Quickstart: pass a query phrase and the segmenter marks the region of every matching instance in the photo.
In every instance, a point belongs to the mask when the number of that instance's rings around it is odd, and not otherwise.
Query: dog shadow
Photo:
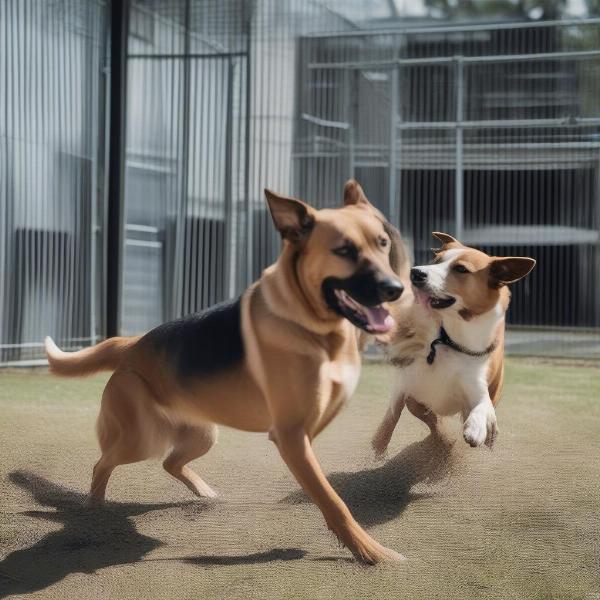
[[[22,513],[34,518],[61,524],[62,529],[47,534],[32,546],[9,553],[0,563],[0,598],[15,594],[24,594],[44,589],[72,573],[91,573],[109,566],[138,562],[151,551],[163,545],[161,541],[139,533],[130,518],[153,511],[194,504],[193,502],[156,504],[112,503],[101,506],[91,506],[87,504],[87,496],[55,484],[37,475],[23,471],[15,471],[9,475],[10,481],[28,492],[39,505],[56,510],[35,510]]]
[[[43,590],[73,573],[93,573],[107,567],[140,562],[150,552],[166,544],[162,541],[139,533],[131,519],[150,512],[178,507],[189,511],[195,516],[215,506],[210,502],[195,501],[154,504],[126,503],[110,503],[100,506],[88,506],[86,495],[55,484],[40,476],[24,471],[15,471],[9,475],[10,481],[28,492],[38,505],[55,510],[33,510],[22,513],[31,517],[60,524],[62,528],[47,534],[30,547],[13,551],[0,562],[0,598]],[[409,503],[431,494],[414,492],[413,488],[420,483],[432,484],[446,479],[460,460],[460,453],[456,451],[454,443],[443,437],[431,435],[424,440],[411,444],[381,466],[354,472],[333,473],[329,479],[360,523],[371,526],[389,521],[399,516]],[[199,566],[222,566],[252,564],[303,559],[307,552],[296,548],[276,548],[265,552],[237,555],[206,555],[147,560],[171,560]],[[300,490],[285,497],[281,502],[296,503],[309,502],[309,498]],[[335,557],[322,557],[314,560],[339,560]]]
[[[53,483],[40,476],[24,471],[15,471],[9,475],[10,481],[28,492],[38,505],[55,510],[34,510],[21,513],[34,518],[61,524],[62,529],[47,534],[30,547],[14,551],[0,561],[0,598],[18,594],[26,594],[45,589],[73,573],[92,574],[103,568],[146,561],[173,561],[200,566],[226,566],[297,560],[305,557],[306,551],[296,548],[277,548],[262,552],[238,555],[205,555],[168,558],[143,558],[150,552],[166,544],[162,541],[139,533],[131,519],[153,511],[179,508],[192,518],[217,505],[212,501],[197,500],[182,502],[149,504],[112,502],[99,506],[89,506],[86,495]]]
[[[327,476],[330,482],[346,503],[357,520],[367,527],[387,522],[398,517],[411,502],[432,496],[432,492],[416,492],[412,489],[418,484],[434,484],[448,479],[454,470],[462,460],[462,455],[455,442],[443,435],[430,435],[423,440],[411,444],[380,466],[353,472],[338,472]],[[301,489],[285,497],[280,501],[294,504],[311,501]]]
[[[194,565],[207,566],[221,565],[226,566],[245,565],[265,563],[275,561],[290,561],[302,559],[308,553],[304,550],[296,548],[276,548],[268,551],[253,553],[246,555],[211,555],[190,557],[186,557],[179,559],[183,562]]]

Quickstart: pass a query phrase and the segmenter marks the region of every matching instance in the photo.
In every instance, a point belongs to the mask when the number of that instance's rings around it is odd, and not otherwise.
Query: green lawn
[[[385,462],[372,459],[368,442],[387,405],[391,369],[382,365],[366,365],[358,391],[352,402],[316,442],[317,452],[327,473],[360,522],[380,541],[409,557],[404,564],[371,568],[360,567],[336,544],[315,507],[305,499],[265,435],[222,430],[219,444],[194,466],[221,495],[218,501],[198,501],[180,484],[167,477],[157,461],[120,467],[110,481],[106,509],[89,509],[84,503],[92,466],[98,455],[93,428],[105,375],[85,380],[59,380],[42,371],[0,372],[0,475],[4,487],[0,502],[0,596],[28,593],[47,598],[191,598],[322,598],[567,599],[600,600],[600,369],[586,364],[509,360],[504,396],[498,409],[500,434],[494,450],[468,448],[460,438],[458,421],[445,421],[446,443],[428,438],[426,428],[408,413],[402,415]]]

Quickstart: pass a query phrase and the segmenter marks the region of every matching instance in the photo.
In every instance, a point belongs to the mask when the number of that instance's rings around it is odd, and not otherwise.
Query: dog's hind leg
[[[102,456],[98,462],[94,466],[89,500],[91,504],[99,504],[103,503],[105,496],[107,483],[116,465],[106,456]]]
[[[217,425],[207,423],[202,426],[181,426],[176,430],[173,449],[164,461],[163,466],[168,473],[185,484],[193,493],[201,497],[213,498],[217,496],[216,492],[186,464],[191,461],[202,456],[208,452],[216,442],[218,433]]]
[[[134,373],[115,372],[109,380],[103,393],[101,408],[97,423],[98,439],[102,454],[93,471],[90,498],[91,503],[103,503],[108,481],[116,466],[145,460],[153,456],[160,456],[168,446],[169,433],[168,428],[153,409],[154,401],[152,394],[144,380]]]
[[[438,434],[438,418],[433,412],[412,398],[406,398],[406,406],[413,415],[425,423],[429,428],[432,434]]]
[[[371,444],[374,451],[377,456],[383,456],[386,451],[394,431],[406,402],[403,394],[392,401],[383,419],[375,433],[372,439]]]

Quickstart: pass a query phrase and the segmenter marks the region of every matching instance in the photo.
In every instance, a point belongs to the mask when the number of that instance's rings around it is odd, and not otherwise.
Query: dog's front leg
[[[481,446],[484,442],[490,449],[494,443],[498,433],[497,420],[495,410],[488,392],[487,386],[479,385],[473,390],[472,401],[463,413],[464,419],[463,432],[463,436],[466,442],[473,447]]]
[[[400,417],[402,411],[406,404],[406,399],[403,393],[393,398],[383,419],[375,433],[371,441],[371,445],[377,457],[382,457],[385,453],[390,442],[393,433]]]
[[[370,564],[374,564],[384,560],[403,560],[403,556],[382,546],[367,534],[354,519],[348,508],[327,480],[314,453],[310,440],[303,428],[275,429],[271,437],[276,443],[282,457],[299,483],[317,505],[325,518],[328,528],[333,531],[338,538],[358,559]]]

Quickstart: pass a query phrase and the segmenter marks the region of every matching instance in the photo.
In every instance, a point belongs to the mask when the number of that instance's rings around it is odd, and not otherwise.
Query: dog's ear
[[[387,220],[384,214],[370,203],[365,194],[363,189],[355,179],[349,179],[344,186],[344,206],[355,205],[371,209],[381,221],[384,229],[390,238],[391,244],[389,259],[390,265],[393,271],[399,275],[404,273],[407,269],[409,263],[407,250],[402,240],[400,232]]]
[[[513,283],[523,278],[533,269],[536,264],[536,260],[528,257],[505,257],[492,260],[489,270],[491,282],[495,287]]]
[[[310,233],[315,223],[315,211],[313,208],[301,201],[293,198],[279,195],[268,189],[264,190],[271,215],[275,226],[283,238],[295,244],[299,244],[306,240]]]
[[[390,247],[389,262],[392,269],[397,275],[404,276],[408,276],[408,271],[410,267],[410,262],[408,256],[408,252],[400,234],[399,230],[390,223],[384,218],[382,220],[384,230],[390,238],[391,245]]]
[[[345,206],[354,205],[366,208],[370,208],[376,210],[369,201],[366,196],[363,189],[357,181],[353,179],[349,179],[344,186],[344,196],[343,200]]]
[[[432,236],[436,238],[438,240],[445,246],[453,243],[461,245],[460,242],[450,235],[442,232],[432,232]]]

